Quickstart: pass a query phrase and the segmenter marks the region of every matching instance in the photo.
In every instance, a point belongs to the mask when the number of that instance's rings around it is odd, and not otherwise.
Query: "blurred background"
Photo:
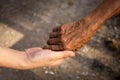
[[[27,48],[39,46],[41,47],[45,45],[48,38],[49,34],[53,28],[62,24],[68,23],[74,21],[79,20],[93,10],[104,0],[0,0],[0,45],[8,47],[19,50],[23,50]],[[59,66],[53,67],[44,67],[37,69],[21,71],[22,70],[17,70],[2,68],[0,68],[0,80],[53,80],[120,80],[120,15],[114,17],[109,20],[102,26],[85,46],[78,51],[76,52],[76,56],[72,58],[70,58],[64,61],[64,63]]]

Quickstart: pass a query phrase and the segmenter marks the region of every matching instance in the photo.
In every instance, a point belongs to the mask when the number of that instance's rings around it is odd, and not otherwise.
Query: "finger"
[[[63,64],[61,63],[65,60],[63,59],[59,59],[61,60],[54,61],[51,65],[53,66]]]
[[[48,48],[46,49],[50,49],[54,51],[63,51],[64,49],[65,48],[61,45],[51,45],[46,47]]]
[[[61,34],[58,32],[51,32],[49,36],[51,38],[59,37]]]
[[[43,45],[43,49],[49,49],[49,46],[45,45],[44,47]]]
[[[60,25],[59,27],[52,28],[54,29],[51,31],[55,32],[59,32],[61,29]]]
[[[55,53],[51,54],[52,60],[56,60],[63,59],[70,57],[75,56],[75,53],[71,51],[61,51],[59,52],[53,52]]]
[[[28,53],[35,53],[42,50],[42,48],[38,47],[35,47],[31,48],[25,49],[25,52]]]
[[[47,43],[49,45],[56,45],[61,43],[59,42],[61,42],[59,38],[52,38],[48,40]]]

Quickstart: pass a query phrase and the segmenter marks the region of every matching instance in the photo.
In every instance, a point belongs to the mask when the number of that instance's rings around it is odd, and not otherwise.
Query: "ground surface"
[[[37,46],[41,46],[41,47],[45,45],[48,38],[48,35],[52,28],[61,24],[67,23],[73,21],[78,20],[89,13],[91,11],[98,5],[99,5],[102,0],[0,0],[0,45],[6,46],[9,47],[20,50],[23,50],[27,48]],[[116,16],[106,22],[100,30],[96,32],[96,33],[91,39],[80,51],[76,52],[76,57],[71,58],[66,60],[62,65],[55,67],[45,67],[37,69],[24,71],[14,70],[2,68],[0,68],[0,80],[120,80],[120,50],[119,46],[120,42],[120,16]]]

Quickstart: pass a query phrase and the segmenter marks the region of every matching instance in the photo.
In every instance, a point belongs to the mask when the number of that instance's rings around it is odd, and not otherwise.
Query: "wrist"
[[[18,68],[24,70],[31,69],[33,68],[33,63],[29,55],[25,50],[22,54],[23,57],[21,59],[19,63],[19,67],[21,68]]]
[[[8,48],[4,47],[0,47],[0,67],[3,67],[15,69],[28,69],[29,67],[29,60],[28,59],[25,51],[21,51],[15,50]]]
[[[22,60],[21,61],[20,66],[22,70],[32,69],[35,68],[42,67],[42,65],[40,65],[41,63],[35,60],[35,53],[31,53],[31,52],[24,51],[22,55],[24,56]]]
[[[23,70],[29,69],[29,61],[27,57],[27,55],[25,51],[20,51],[20,54],[19,54],[15,64],[17,65],[15,66],[13,66],[13,68]]]
[[[82,29],[86,31],[92,30],[95,31],[100,28],[103,23],[104,23],[100,17],[98,15],[97,17],[90,15],[87,16],[83,18],[79,21],[77,22],[80,24],[79,27],[80,30],[79,31]]]

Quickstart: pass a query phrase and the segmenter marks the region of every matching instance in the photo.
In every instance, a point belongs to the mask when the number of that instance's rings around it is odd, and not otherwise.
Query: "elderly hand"
[[[53,29],[54,30],[50,33],[49,40],[47,42],[48,46],[44,47],[48,49],[50,49],[56,51],[71,50],[76,50],[82,47],[90,38],[96,30],[96,25],[97,27],[100,26],[93,23],[95,22],[90,22],[92,21],[86,18],[85,18],[83,19],[82,19],[79,21],[66,24],[60,26]],[[93,27],[94,25],[94,29]]]

